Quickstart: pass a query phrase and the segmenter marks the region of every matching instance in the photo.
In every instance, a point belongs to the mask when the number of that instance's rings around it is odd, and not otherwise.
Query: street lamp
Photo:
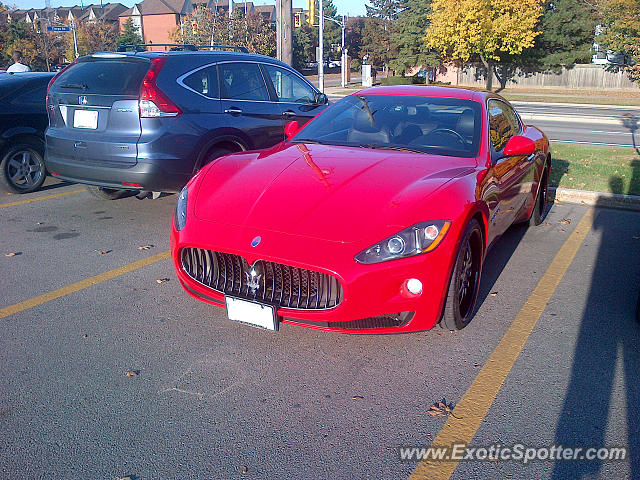
[[[345,42],[345,36],[346,20],[344,14],[342,17],[342,22],[330,17],[324,17],[325,20],[331,21],[335,23],[341,27],[341,85],[343,89],[346,85],[345,65],[346,61]],[[324,61],[321,57],[320,62]]]

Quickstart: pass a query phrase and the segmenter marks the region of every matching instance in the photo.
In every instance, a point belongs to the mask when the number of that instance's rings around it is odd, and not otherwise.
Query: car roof
[[[186,56],[208,58],[214,61],[259,61],[283,66],[291,68],[289,65],[272,57],[256,54],[223,50],[218,50],[214,51],[210,50],[191,51],[185,50],[179,50],[175,51],[153,51],[135,52],[131,51],[123,52],[96,52],[95,54],[80,58],[107,58],[114,59],[127,57],[132,58],[147,58],[149,59],[163,57],[171,57],[175,56],[184,57]]]
[[[352,95],[358,94],[377,95],[421,96],[430,97],[455,98],[477,101],[482,101],[488,97],[500,97],[492,93],[474,88],[451,86],[410,85],[399,85],[395,86],[384,86],[372,87],[361,90]]]
[[[56,74],[52,72],[15,72],[17,73],[9,72],[4,72],[0,77],[0,79],[4,80],[8,80],[23,81],[32,80],[38,78],[51,78]]]

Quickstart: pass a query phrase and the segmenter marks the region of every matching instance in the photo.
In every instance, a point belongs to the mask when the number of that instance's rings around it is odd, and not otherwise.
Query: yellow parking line
[[[73,190],[71,191],[37,197],[8,203],[0,204],[0,208],[21,205],[39,201],[44,200],[55,198],[62,197],[79,193],[86,192],[86,189],[80,189],[78,190]]]
[[[551,297],[573,260],[578,250],[592,226],[594,219],[594,210],[588,210],[560,249],[523,307],[479,373],[454,410],[456,417],[449,416],[444,426],[432,443],[434,447],[449,447],[455,443],[470,443],[487,413]],[[426,479],[433,480],[448,480],[457,466],[458,461],[444,461],[422,460],[410,476],[410,480]]]
[[[61,288],[0,309],[0,319],[45,303],[70,294],[119,276],[168,258],[170,257],[170,251],[165,252],[143,259],[86,279],[66,286]]]

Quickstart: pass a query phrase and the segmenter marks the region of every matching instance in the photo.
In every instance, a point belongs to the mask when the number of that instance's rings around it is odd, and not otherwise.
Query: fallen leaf
[[[140,246],[139,245],[138,250],[148,250],[154,247],[154,245],[145,245],[144,246]]]
[[[167,282],[171,279],[167,278],[160,278],[162,279],[158,279],[155,281],[159,284]]]
[[[40,225],[44,224],[42,223],[44,222],[38,222],[35,224]]]
[[[453,409],[455,408],[455,404],[452,402],[447,403],[446,399],[444,397],[442,400],[433,404],[429,409],[427,413],[432,416],[438,417],[442,417],[453,416],[454,418],[458,418],[453,413]]]
[[[21,252],[11,252],[4,255],[7,257],[13,257],[21,254]]]
[[[140,371],[138,370],[133,370],[131,371],[127,371],[125,374],[125,376],[130,377],[134,377],[139,375]]]
[[[247,474],[248,472],[248,467],[246,466],[242,466],[241,473],[243,474]]]
[[[104,255],[109,253],[113,251],[111,250],[96,250],[98,249],[94,250],[100,255]]]
[[[544,222],[543,225],[547,226],[551,226],[552,224],[549,222]]]
[[[476,368],[478,368],[482,366],[481,364],[475,363],[474,363],[473,367]]]
[[[356,395],[352,396],[352,399],[357,400],[363,400],[364,398],[364,397],[359,395]]]
[[[567,225],[571,223],[571,220],[566,218],[563,218],[560,223],[564,225]]]
[[[490,296],[497,296],[498,294],[498,292],[496,291],[492,292],[491,291]]]

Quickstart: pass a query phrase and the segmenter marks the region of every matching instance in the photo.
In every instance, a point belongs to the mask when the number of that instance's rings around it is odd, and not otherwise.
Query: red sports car
[[[445,87],[403,86],[364,89],[335,103],[299,130],[296,123],[287,124],[287,140],[269,150],[245,152],[222,157],[202,169],[183,190],[175,208],[171,238],[172,255],[179,280],[190,295],[215,305],[226,306],[229,319],[276,330],[280,322],[325,330],[355,333],[391,333],[431,329],[438,321],[449,330],[465,328],[473,316],[484,258],[490,244],[516,222],[540,223],[547,204],[547,185],[551,164],[548,138],[537,128],[525,125],[507,101],[492,93]]]

